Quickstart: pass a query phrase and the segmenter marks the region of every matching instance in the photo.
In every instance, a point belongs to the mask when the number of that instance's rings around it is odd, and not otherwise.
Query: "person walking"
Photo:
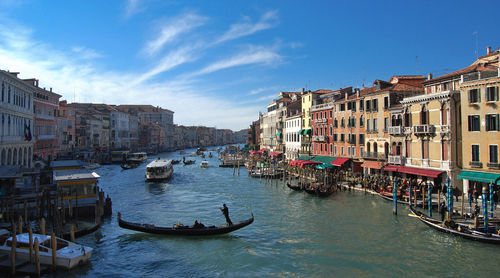
[[[446,212],[447,209],[444,201],[442,202],[441,202],[440,206],[439,210],[440,208],[441,221],[444,221],[445,216]]]
[[[221,208],[220,209],[224,216],[226,220],[226,222],[228,226],[232,226],[233,224],[229,217],[229,214],[228,209],[225,203],[224,205],[223,203],[223,207]]]

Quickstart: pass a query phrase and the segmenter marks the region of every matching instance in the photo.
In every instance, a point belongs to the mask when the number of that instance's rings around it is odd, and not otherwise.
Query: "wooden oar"
[[[409,212],[408,216],[413,217],[417,217],[417,218],[420,216],[410,213]]]

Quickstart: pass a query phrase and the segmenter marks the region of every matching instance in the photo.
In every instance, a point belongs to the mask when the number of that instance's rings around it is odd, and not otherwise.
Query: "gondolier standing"
[[[220,209],[226,219],[226,222],[228,226],[232,226],[233,224],[229,217],[229,214],[228,209],[226,205],[227,204],[223,204],[223,207],[221,208]]]

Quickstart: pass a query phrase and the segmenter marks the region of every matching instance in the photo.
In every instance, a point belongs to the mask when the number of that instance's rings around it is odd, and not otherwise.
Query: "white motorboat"
[[[172,160],[167,160],[161,159],[157,158],[159,159],[153,161],[146,166],[146,179],[149,181],[159,181],[168,180],[172,176],[173,172]]]
[[[56,237],[57,246],[56,255],[56,263],[57,267],[68,269],[71,269],[79,265],[89,262],[93,249],[89,247],[81,245]],[[38,234],[33,234],[33,244],[37,237],[39,244],[40,264],[45,265],[52,265],[52,253],[51,236]],[[16,236],[16,258],[25,260],[29,260],[29,233],[23,233]],[[10,237],[1,239],[0,253],[7,254],[11,254],[12,238],[10,235]]]
[[[203,168],[208,168],[209,166],[209,165],[208,161],[204,160],[202,162],[201,160],[200,167]]]

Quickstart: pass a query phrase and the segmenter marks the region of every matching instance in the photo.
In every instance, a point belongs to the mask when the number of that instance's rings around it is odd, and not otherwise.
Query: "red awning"
[[[384,171],[398,172],[398,171],[401,166],[393,165],[387,165],[384,169]]]
[[[271,152],[270,155],[273,156],[277,156],[283,153],[279,152]]]
[[[258,151],[251,151],[250,154],[259,154],[262,152]]]
[[[293,160],[289,162],[289,165],[293,166],[297,166],[300,162],[305,161],[307,160]]]
[[[258,151],[263,152],[268,150],[266,148],[262,148]]]
[[[381,162],[371,161],[365,161],[362,165],[361,163],[361,167],[375,169],[380,170],[383,166]]]
[[[346,162],[349,160],[350,160],[350,158],[340,157],[339,157],[334,160],[330,162],[330,164],[336,166],[340,167],[341,166]]]
[[[416,175],[429,177],[436,178],[437,178],[439,174],[443,173],[443,171],[441,171],[426,169],[414,168],[401,166],[400,168],[399,166],[398,172]]]

